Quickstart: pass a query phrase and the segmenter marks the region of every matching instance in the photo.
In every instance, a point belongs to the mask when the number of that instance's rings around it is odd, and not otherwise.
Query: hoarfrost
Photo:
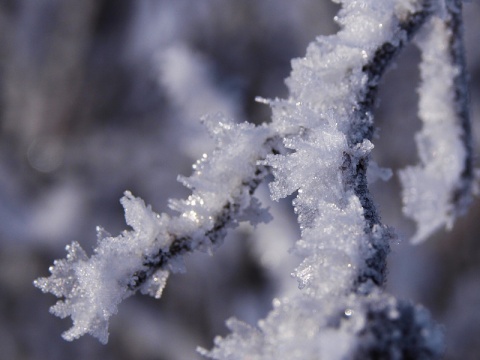
[[[367,298],[357,297],[353,295],[341,298],[328,296],[322,299],[303,296],[290,299],[277,300],[274,308],[266,318],[260,321],[257,328],[231,318],[226,324],[233,333],[224,338],[216,337],[215,347],[211,352],[201,348],[197,350],[203,355],[215,360],[241,360],[246,359],[265,360],[288,359],[296,360],[313,359],[339,360],[344,359],[369,359],[374,357],[399,360],[406,358],[436,358],[443,349],[443,332],[437,327],[433,326],[427,312],[422,307],[413,307],[407,303],[401,302],[392,297],[376,291]]]
[[[251,204],[252,194],[265,172],[257,164],[272,148],[271,130],[267,127],[248,124],[235,124],[220,115],[212,115],[203,120],[219,148],[209,156],[205,155],[194,166],[194,174],[188,178],[180,177],[180,181],[193,191],[187,200],[172,200],[169,206],[180,214],[174,217],[164,214],[157,214],[141,200],[127,191],[121,201],[125,211],[126,222],[133,230],[123,232],[115,238],[98,228],[98,245],[90,259],[77,242],[67,248],[67,260],[57,260],[50,269],[51,277],[37,279],[34,284],[44,292],[50,292],[61,299],[51,309],[52,313],[63,318],[71,315],[73,327],[62,335],[67,340],[73,340],[89,332],[103,343],[108,341],[108,320],[115,313],[120,302],[138,290],[156,297],[160,297],[170,271],[180,272],[184,270],[182,255],[196,249],[210,252],[222,241],[228,227],[236,226],[237,220]]]
[[[106,343],[108,318],[117,311],[118,303],[138,290],[160,298],[170,271],[183,271],[183,255],[196,250],[211,252],[222,242],[227,228],[235,226],[250,209],[258,211],[258,202],[252,199],[253,192],[269,171],[275,176],[270,188],[273,199],[277,200],[296,193],[293,203],[302,234],[293,251],[303,260],[293,273],[303,291],[273,302],[273,310],[254,327],[232,318],[226,323],[232,333],[223,339],[218,337],[212,350],[199,349],[201,354],[214,359],[289,359],[402,358],[437,358],[442,350],[442,333],[422,308],[396,299],[381,290],[385,280],[386,259],[393,236],[392,230],[382,224],[368,189],[367,175],[374,131],[372,111],[377,87],[382,74],[395,55],[432,14],[430,2],[361,0],[345,0],[336,19],[341,28],[337,35],[318,38],[308,47],[306,57],[292,61],[292,73],[286,81],[290,94],[286,100],[260,100],[272,107],[272,123],[267,125],[237,124],[220,115],[209,115],[202,120],[216,142],[216,150],[195,163],[192,176],[178,179],[193,192],[187,199],[170,201],[171,209],[178,212],[178,216],[158,215],[127,191],[122,199],[127,224],[134,228],[115,237],[107,236],[101,240],[90,259],[76,242],[68,250],[67,259],[55,262],[50,277],[37,280],[36,286],[63,299],[52,307],[52,312],[61,317],[71,316],[75,326],[63,335],[69,341],[88,332]],[[406,213],[424,224],[419,230],[418,239],[427,235],[437,227],[452,220],[458,208],[452,205],[452,194],[459,194],[457,203],[466,204],[470,192],[471,182],[465,172],[468,155],[465,145],[465,129],[451,123],[458,113],[452,88],[459,70],[452,65],[445,44],[450,36],[444,21],[433,19],[419,41],[424,49],[420,110],[426,126],[417,138],[422,165],[408,169],[401,175],[406,189]],[[390,172],[373,167],[373,175],[386,178]]]
[[[148,248],[155,239],[167,239],[160,235],[160,230],[166,219],[155,214],[147,207],[141,199],[135,198],[127,191],[121,201],[124,207],[127,224],[133,227],[133,231],[126,231],[117,237],[106,237],[100,241],[92,257],[89,259],[84,251],[76,241],[66,248],[68,253],[66,260],[57,260],[50,269],[51,274],[50,278],[42,278],[35,281],[35,286],[39,287],[43,292],[50,292],[60,298],[65,298],[50,308],[52,313],[62,318],[71,316],[73,323],[73,327],[62,335],[67,340],[72,340],[88,333],[98,338],[102,343],[106,343],[108,339],[107,327],[109,318],[116,313],[118,304],[133,293],[128,287],[131,276],[136,270],[142,266],[143,258],[142,250]]]
[[[461,45],[453,32],[451,23],[459,16],[458,9],[454,8],[448,15],[442,14],[445,19],[435,16],[423,27],[416,41],[422,55],[420,70],[422,82],[418,90],[420,98],[419,105],[419,116],[423,123],[423,129],[415,136],[420,159],[420,165],[408,167],[399,174],[404,190],[403,195],[404,213],[417,223],[417,231],[411,241],[415,243],[423,241],[430,235],[442,227],[451,228],[455,217],[462,214],[471,200],[472,185],[471,164],[471,142],[468,125],[468,111],[466,107],[466,78],[462,56],[458,49]],[[455,7],[454,2],[449,2],[449,7]],[[445,11],[444,5],[440,10]]]
[[[366,172],[372,148],[373,125],[371,111],[373,94],[386,65],[428,15],[427,10],[392,1],[342,1],[343,8],[335,20],[343,27],[336,36],[321,37],[308,46],[306,57],[292,61],[292,72],[287,81],[291,96],[285,100],[262,101],[271,104],[273,112],[272,127],[285,134],[285,153],[267,156],[264,163],[270,166],[275,177],[270,186],[273,200],[297,193],[294,204],[302,236],[295,246],[295,253],[304,259],[294,273],[303,291],[295,296],[275,301],[272,312],[254,328],[249,326],[230,326],[232,333],[223,339],[217,338],[212,351],[200,350],[202,354],[214,359],[307,359],[333,359],[382,357],[395,359],[422,354],[430,358],[437,358],[442,350],[442,333],[421,308],[398,301],[380,290],[384,280],[385,260],[393,234],[381,222],[367,188]],[[410,343],[401,336],[416,338],[418,343]],[[376,171],[386,178],[389,172]],[[406,24],[410,21],[418,21],[418,25]],[[332,347],[333,341],[341,346]]]

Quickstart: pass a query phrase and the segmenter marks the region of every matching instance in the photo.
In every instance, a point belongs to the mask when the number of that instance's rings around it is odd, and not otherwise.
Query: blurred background
[[[198,121],[203,114],[220,111],[238,121],[269,122],[270,108],[254,101],[256,95],[268,98],[288,96],[284,82],[290,71],[290,59],[304,55],[306,46],[319,35],[333,34],[339,29],[332,20],[338,8],[328,0],[0,0],[0,359],[200,359],[195,347],[212,348],[214,336],[228,334],[224,322],[232,315],[252,324],[269,312],[273,298],[296,290],[296,283],[289,275],[299,261],[287,252],[299,235],[289,199],[273,204],[264,185],[256,193],[275,219],[254,229],[243,225],[233,232],[214,256],[198,253],[187,258],[187,274],[172,275],[160,301],[140,294],[125,301],[111,322],[109,344],[104,346],[88,335],[69,344],[60,336],[70,325],[70,319],[60,320],[47,312],[56,299],[34,288],[31,281],[47,274],[54,259],[65,257],[65,245],[77,240],[89,253],[96,243],[96,225],[115,235],[126,228],[119,199],[126,189],[143,198],[157,212],[168,211],[167,200],[189,195],[176,180],[177,174],[190,175],[193,162],[214,145]],[[476,359],[480,349],[477,339],[480,329],[480,201],[475,201],[468,215],[458,220],[452,232],[440,232],[423,245],[413,247],[407,243],[414,230],[413,224],[402,216],[398,177],[371,186],[384,222],[395,227],[400,238],[391,251],[388,290],[399,297],[425,305],[437,321],[445,325],[447,342],[446,359]],[[374,156],[379,165],[397,170],[418,162],[413,135],[420,127],[416,114],[419,52],[413,45],[406,48],[381,86],[376,118],[379,129]],[[480,141],[480,4],[475,1],[465,4],[466,45],[471,87],[471,110],[476,145]]]

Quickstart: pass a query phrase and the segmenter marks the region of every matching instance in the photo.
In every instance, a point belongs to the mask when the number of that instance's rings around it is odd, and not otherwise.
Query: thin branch
[[[454,78],[454,100],[457,117],[462,129],[460,136],[466,151],[465,161],[458,186],[452,195],[452,201],[455,205],[458,215],[462,215],[472,200],[473,185],[474,179],[473,152],[473,143],[472,132],[469,109],[469,102],[468,79],[465,56],[462,14],[462,0],[451,0],[446,2],[449,16],[446,22],[448,27],[451,31],[449,46],[452,62],[455,65],[458,72]]]
[[[235,227],[239,216],[244,209],[241,208],[238,202],[233,201],[225,204],[220,213],[215,216],[214,224],[212,228],[204,233],[204,241],[195,241],[192,236],[169,234],[169,237],[172,239],[170,244],[166,249],[162,249],[152,256],[146,256],[143,265],[143,269],[135,272],[132,277],[132,281],[128,285],[130,290],[135,291],[144,284],[147,279],[159,270],[168,270],[171,262],[188,253],[191,253],[198,250],[206,244],[210,244],[215,247],[220,245],[227,234],[227,229]],[[246,187],[251,197],[258,186],[269,173],[268,169],[264,166],[258,165],[252,177],[244,180],[241,185]],[[272,148],[269,153],[275,153],[278,151],[269,145],[265,145]],[[272,139],[267,139],[266,144],[273,144]],[[264,160],[259,157],[259,161]]]
[[[420,159],[419,165],[407,167],[400,174],[403,187],[404,214],[417,222],[417,231],[411,241],[420,242],[442,227],[451,228],[456,217],[464,213],[471,201],[474,187],[472,136],[468,106],[468,90],[463,40],[463,32],[461,18],[461,1],[450,0],[445,2],[445,8],[437,8],[435,14],[422,30],[416,42],[422,54],[420,69],[422,83],[419,88],[419,116],[423,124],[422,130],[415,135]]]
[[[205,124],[217,141],[217,150],[209,157],[205,156],[194,165],[195,170],[193,176],[180,180],[193,191],[187,200],[171,201],[171,206],[181,214],[175,217],[156,214],[139,199],[127,192],[121,202],[125,209],[126,221],[134,230],[124,232],[117,237],[105,236],[101,233],[98,245],[90,259],[76,242],[67,248],[68,254],[66,259],[56,261],[50,269],[51,277],[37,279],[34,284],[45,292],[51,292],[61,299],[50,310],[59,317],[71,316],[75,325],[62,336],[68,340],[72,340],[88,332],[106,344],[108,337],[108,318],[116,313],[118,304],[139,289],[156,297],[160,296],[169,272],[183,271],[181,256],[196,250],[213,251],[226,236],[227,228],[236,226],[241,215],[251,206],[257,204],[252,199],[253,192],[268,172],[263,165],[257,165],[267,154],[276,153],[281,146],[277,138],[268,126],[255,126],[251,124],[236,125],[217,116],[205,119]]]
[[[395,35],[395,41],[388,41],[380,45],[375,52],[373,58],[361,68],[367,77],[366,86],[359,97],[358,106],[353,115],[351,126],[347,135],[350,148],[353,149],[365,140],[372,140],[374,131],[373,112],[377,97],[378,86],[384,73],[393,62],[395,58],[432,14],[430,1],[424,1],[420,9],[410,15],[398,24],[398,29]],[[365,259],[366,267],[360,270],[356,284],[357,288],[369,280],[380,286],[385,282],[386,260],[389,250],[389,242],[394,236],[393,232],[382,225],[367,184],[367,171],[369,160],[369,155],[360,158],[354,162],[350,153],[345,152],[342,166],[343,180],[346,189],[351,188],[360,200],[363,208],[366,225],[365,232],[368,236],[369,243],[375,250],[370,257]],[[384,228],[382,236],[371,234],[375,226]]]

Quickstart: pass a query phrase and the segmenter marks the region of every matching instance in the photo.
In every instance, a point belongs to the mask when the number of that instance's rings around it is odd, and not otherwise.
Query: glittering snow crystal
[[[108,237],[101,240],[93,256],[89,259],[78,243],[74,242],[66,248],[68,253],[66,260],[57,260],[50,269],[51,274],[50,278],[42,278],[35,281],[35,285],[45,292],[50,292],[62,299],[50,308],[52,313],[63,318],[71,315],[73,322],[73,327],[62,335],[67,340],[72,340],[88,333],[98,338],[102,343],[106,343],[108,339],[108,321],[111,316],[116,313],[118,304],[133,293],[128,286],[132,275],[137,268],[141,268],[143,259],[142,249],[146,248],[156,239],[161,238],[160,230],[166,219],[157,215],[139,199],[126,192],[121,201],[125,209],[126,222],[132,227],[134,231],[126,231],[117,237]]]

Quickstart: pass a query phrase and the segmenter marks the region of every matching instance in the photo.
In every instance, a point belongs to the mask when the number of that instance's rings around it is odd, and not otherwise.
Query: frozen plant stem
[[[461,19],[462,2],[458,0],[446,2],[440,11],[440,16],[433,16],[422,29],[416,41],[422,55],[422,61],[420,66],[421,84],[419,88],[419,116],[423,124],[421,131],[416,136],[416,140],[421,164],[406,168],[400,174],[404,189],[403,198],[405,215],[413,219],[417,224],[417,232],[413,238],[412,242],[421,242],[441,227],[451,228],[456,217],[464,213],[472,199],[471,195],[474,189],[472,138],[468,107],[468,95],[467,78],[462,38],[463,34]]]
[[[462,5],[462,0],[448,1],[448,17],[446,26],[450,31],[450,38],[448,43],[452,65],[457,69],[453,80],[454,84],[453,88],[454,94],[454,106],[456,117],[461,129],[460,138],[466,152],[464,163],[462,168],[460,185],[453,194],[452,201],[456,206],[458,212],[462,213],[471,201],[472,190],[474,179],[473,152],[473,143],[469,109],[468,79],[463,38]]]
[[[43,290],[64,298],[51,308],[51,312],[61,317],[71,316],[75,325],[63,335],[65,339],[72,340],[86,333],[90,333],[106,344],[108,337],[108,318],[116,312],[118,303],[138,290],[159,298],[170,272],[184,272],[182,255],[195,250],[213,251],[222,241],[228,227],[234,227],[242,214],[248,209],[253,212],[258,221],[262,221],[262,211],[252,194],[266,172],[264,166],[256,163],[274,150],[277,138],[267,126],[256,127],[251,124],[234,124],[219,116],[212,116],[204,119],[205,124],[217,142],[217,150],[210,156],[205,155],[194,166],[194,174],[189,178],[179,178],[193,192],[186,200],[171,200],[170,207],[180,213],[174,217],[156,214],[139,199],[127,191],[121,201],[125,209],[126,221],[134,230],[124,232],[116,237],[106,236],[100,228],[99,235],[99,245],[90,259],[76,242],[67,248],[68,255],[66,260],[56,261],[50,269],[52,277],[38,279],[35,284]],[[263,219],[269,219],[264,214]]]
[[[227,229],[235,227],[238,218],[245,209],[241,207],[240,203],[246,199],[234,199],[226,202],[219,213],[215,216],[212,228],[208,230],[203,234],[204,238],[200,241],[194,239],[194,234],[169,234],[171,241],[169,246],[161,249],[156,253],[151,256],[145,258],[143,265],[144,269],[137,271],[133,274],[132,281],[128,287],[133,291],[137,290],[153,273],[159,270],[168,269],[170,262],[188,253],[193,252],[208,244],[215,247],[220,245],[227,233]],[[242,197],[247,193],[251,197],[258,186],[263,180],[268,171],[263,165],[258,164],[252,177],[242,180],[241,185],[244,187]],[[267,153],[273,152],[277,152],[275,146],[276,138],[267,138],[264,144]],[[264,160],[260,158],[257,160]]]
[[[179,216],[158,215],[128,192],[122,200],[127,223],[134,229],[115,237],[107,236],[101,240],[92,257],[88,258],[77,243],[69,247],[67,259],[55,262],[50,277],[37,280],[36,286],[61,298],[50,310],[60,317],[71,316],[75,325],[63,335],[69,341],[88,332],[106,343],[108,318],[117,311],[118,303],[138,290],[160,297],[169,273],[183,271],[182,256],[195,250],[212,251],[222,242],[228,228],[233,227],[249,212],[255,214],[253,222],[261,212],[253,195],[255,189],[269,171],[275,176],[270,188],[273,200],[297,193],[294,204],[301,232],[294,251],[304,260],[294,272],[302,291],[295,297],[274,300],[274,310],[255,328],[231,318],[227,323],[233,332],[224,339],[218,338],[214,350],[199,350],[203,355],[215,359],[292,359],[437,358],[442,351],[442,333],[422,308],[396,299],[383,292],[387,257],[394,232],[381,223],[366,182],[374,129],[372,113],[381,77],[394,58],[420,29],[432,35],[419,40],[422,48],[438,50],[438,38],[449,55],[437,65],[451,75],[451,84],[442,96],[453,100],[444,102],[452,115],[438,121],[436,115],[427,110],[425,119],[457,126],[453,133],[458,169],[443,186],[447,201],[440,207],[409,206],[420,201],[413,196],[419,193],[412,180],[404,182],[409,195],[406,206],[417,220],[423,221],[443,215],[441,225],[465,208],[472,191],[471,141],[467,107],[463,50],[461,46],[460,1],[368,0],[362,1],[344,0],[337,21],[342,29],[334,36],[320,37],[308,46],[306,57],[292,61],[292,72],[287,82],[290,93],[289,99],[264,100],[272,107],[272,122],[267,125],[235,124],[217,116],[204,118],[205,124],[218,144],[215,152],[195,164],[192,177],[179,179],[193,191],[187,200],[171,201],[170,206]],[[445,165],[445,158],[431,156],[420,149],[421,165],[410,172],[432,181],[430,163],[437,169]],[[420,109],[425,99],[435,99],[429,76],[424,76],[420,94]],[[429,141],[449,142],[442,132],[426,132]],[[427,59],[421,65],[427,74],[432,67]],[[442,33],[450,36],[445,43]],[[429,228],[422,235],[428,235],[433,229]]]

